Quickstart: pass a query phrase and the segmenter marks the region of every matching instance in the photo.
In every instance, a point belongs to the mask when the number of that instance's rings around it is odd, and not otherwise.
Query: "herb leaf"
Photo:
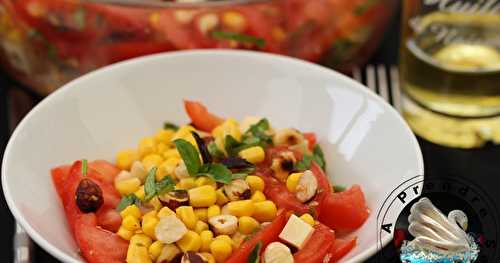
[[[248,259],[247,263],[259,263],[260,261],[260,251],[262,247],[262,241],[259,241],[250,254],[248,258]]]
[[[304,171],[309,169],[310,167],[312,159],[313,161],[313,157],[312,155],[304,154],[302,159],[296,163],[294,169],[298,171]]]
[[[144,200],[148,201],[153,198],[157,194],[156,189],[156,175],[157,167],[152,167],[145,179],[144,188],[145,196]]]
[[[242,158],[238,157],[229,157],[221,160],[221,163],[230,169],[239,169],[250,168],[254,168],[254,164],[253,164]]]
[[[171,177],[169,176],[165,176],[165,177],[155,184],[156,193],[157,195],[161,195],[167,192],[174,190],[175,184],[175,183]]]
[[[313,160],[321,167],[324,172],[326,168],[326,162],[324,156],[324,154],[321,148],[317,143],[313,149]]]
[[[85,159],[83,159],[82,162],[82,173],[83,177],[86,177],[87,175],[88,165],[88,161]]]
[[[226,135],[224,145],[225,149],[229,156],[235,156],[237,155],[239,151],[236,149],[242,145],[235,139],[235,138],[230,135]]]
[[[195,132],[191,132],[193,136],[194,137],[203,160],[203,163],[210,163],[212,162],[212,158],[207,148],[207,146],[204,140]]]
[[[134,204],[139,205],[140,205],[140,201],[138,197],[134,194],[133,193],[128,195],[122,197],[122,198],[116,208],[117,211],[121,211],[127,207]]]
[[[296,163],[294,169],[298,171],[304,171],[309,169],[311,165],[311,161],[315,161],[321,168],[324,172],[326,168],[326,162],[324,158],[324,154],[319,145],[316,145],[313,149],[313,153],[312,155],[308,154],[304,154],[302,160]]]
[[[182,139],[178,139],[174,141],[174,143],[182,158],[185,164],[189,174],[193,176],[196,176],[201,167],[201,163],[197,149],[190,143],[187,141]]]
[[[211,178],[212,179],[217,182],[228,184],[232,181],[232,174],[230,170],[228,168],[221,164],[216,163],[212,163],[203,165],[202,169],[203,173],[197,174],[201,176],[204,175]]]
[[[250,174],[244,173],[233,173],[232,176],[232,180],[243,179],[244,179]]]
[[[217,146],[215,142],[210,142],[207,147],[208,150],[211,156],[216,159],[222,159],[224,158],[224,154]]]
[[[253,36],[240,33],[224,31],[213,31],[211,35],[213,38],[221,40],[232,40],[243,43],[255,44],[257,47],[262,48],[264,47],[266,43],[264,39]]]
[[[179,129],[179,126],[175,124],[169,122],[165,122],[163,126],[163,129],[167,130],[171,130],[176,131]]]
[[[334,192],[336,193],[338,192],[342,192],[346,190],[346,187],[341,185],[335,185],[332,187]]]

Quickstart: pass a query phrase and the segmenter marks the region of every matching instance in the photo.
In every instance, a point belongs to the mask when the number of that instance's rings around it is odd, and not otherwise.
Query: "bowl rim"
[[[4,152],[4,156],[2,161],[1,180],[3,193],[9,208],[16,220],[36,243],[46,251],[61,261],[66,262],[80,263],[81,261],[75,260],[64,252],[44,239],[41,234],[34,230],[26,219],[22,216],[22,212],[18,209],[11,195],[11,190],[6,180],[6,176],[7,167],[10,162],[10,153],[19,134],[27,124],[39,111],[53,103],[56,98],[74,90],[76,87],[72,87],[91,78],[95,75],[106,74],[122,67],[126,67],[129,65],[145,63],[158,60],[171,59],[188,56],[236,56],[254,58],[266,61],[272,60],[276,63],[292,63],[306,67],[321,74],[329,74],[342,81],[348,83],[353,88],[381,104],[386,110],[391,111],[396,118],[402,125],[403,130],[408,134],[414,148],[417,158],[416,162],[420,174],[424,175],[424,166],[423,155],[416,137],[401,115],[391,106],[374,92],[352,79],[336,71],[314,63],[287,56],[254,51],[221,49],[214,50],[194,50],[176,51],[149,55],[137,58],[127,60],[106,66],[77,78],[69,82],[50,94],[34,107],[19,123],[11,135]],[[372,256],[379,250],[378,245],[373,245],[361,253],[351,258],[350,261],[355,262],[361,262]],[[388,244],[391,239],[391,235],[385,235],[381,243],[383,247]],[[86,85],[80,85],[79,89],[85,89]]]
[[[191,2],[168,2],[153,0],[84,0],[84,1],[96,4],[100,4],[119,5],[132,7],[149,8],[192,8],[215,7],[219,7],[241,5],[257,4],[258,3],[272,2],[274,0],[225,0],[213,1]]]

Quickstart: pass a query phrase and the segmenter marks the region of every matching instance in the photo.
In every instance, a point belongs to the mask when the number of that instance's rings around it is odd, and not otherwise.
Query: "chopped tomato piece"
[[[262,248],[261,253],[263,252],[265,247],[270,243],[278,240],[278,237],[285,225],[287,220],[287,214],[285,210],[280,210],[276,218],[267,226],[258,232],[249,240],[243,243],[231,256],[225,263],[239,263],[248,261],[248,257],[252,251],[259,242],[262,242]]]
[[[185,100],[184,103],[185,109],[191,120],[196,128],[206,132],[210,132],[224,121],[223,119],[209,112],[204,105],[199,102]]]
[[[308,147],[311,151],[317,143],[317,139],[316,134],[312,132],[307,132],[309,133],[303,133],[304,138],[308,141]]]
[[[330,263],[335,263],[348,253],[355,247],[357,241],[357,237],[349,239],[345,239],[337,238],[334,242],[330,249],[331,258],[329,262]]]
[[[71,167],[70,165],[62,165],[51,169],[52,180],[53,180],[55,187],[60,198],[62,199],[64,191],[64,184],[67,179],[68,178]]]
[[[89,167],[95,170],[98,174],[98,175],[102,175],[101,180],[108,183],[113,184],[114,182],[115,177],[119,174],[120,170],[119,168],[112,164],[106,161],[102,160],[96,160],[88,163],[88,167]]]
[[[267,198],[275,203],[278,208],[284,209],[295,212],[301,214],[309,212],[309,206],[300,202],[293,193],[289,192],[285,185],[274,178],[270,176],[264,175],[260,177],[264,180],[266,186],[264,190],[264,193]]]
[[[319,217],[319,221],[331,228],[335,230],[345,230],[350,231],[358,228],[365,222],[369,215],[369,211],[367,207],[364,195],[359,185],[355,185],[343,192],[333,193],[325,197],[320,205],[320,211],[329,211],[326,213],[320,213]]]
[[[317,224],[314,231],[312,235],[306,243],[303,248],[294,254],[294,261],[304,263],[320,263],[324,262],[325,257],[328,253],[335,239],[335,234],[333,230],[322,224]]]
[[[319,204],[320,204],[316,209],[316,216],[319,216],[321,212],[321,205],[326,197],[327,196],[332,194],[332,188],[330,183],[325,173],[315,161],[312,161],[311,164],[310,169],[314,175],[318,183],[318,190],[316,196],[314,197],[314,201],[315,201]]]

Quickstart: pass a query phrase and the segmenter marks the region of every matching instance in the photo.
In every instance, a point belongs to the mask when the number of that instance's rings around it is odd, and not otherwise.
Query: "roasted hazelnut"
[[[182,255],[181,263],[207,263],[208,261],[200,254],[195,252],[189,251],[185,253],[184,253],[183,257]]]
[[[76,197],[76,201],[77,205],[81,212],[86,213],[96,212],[103,204],[103,194],[101,188],[94,182],[88,178],[84,178],[79,183],[75,193]]]
[[[160,201],[163,205],[168,207],[173,210],[181,206],[190,204],[189,203],[189,196],[187,191],[185,190],[174,190],[159,196],[158,197]]]
[[[250,188],[248,184],[245,180],[241,179],[236,179],[238,180],[233,180],[231,183],[224,186],[224,191],[226,195],[231,201],[235,201],[243,199],[249,199],[251,196],[251,192]]]

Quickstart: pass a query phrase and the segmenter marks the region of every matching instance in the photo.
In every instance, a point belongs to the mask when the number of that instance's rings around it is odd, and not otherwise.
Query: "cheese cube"
[[[291,215],[291,216],[279,236],[281,240],[299,249],[301,249],[303,246],[311,236],[314,231],[313,227],[305,222],[295,215]]]

